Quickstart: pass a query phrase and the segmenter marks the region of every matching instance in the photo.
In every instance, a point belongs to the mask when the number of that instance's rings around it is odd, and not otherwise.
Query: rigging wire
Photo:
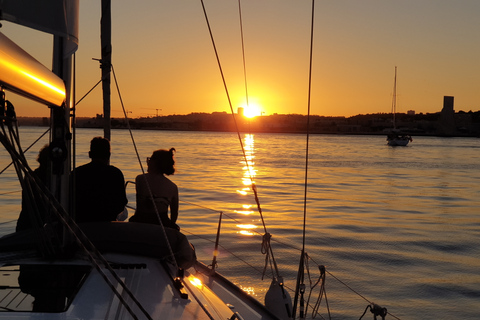
[[[25,193],[25,198],[34,199],[34,193],[32,189],[36,183],[35,176],[31,170],[27,173],[22,170],[23,168],[20,161],[27,163],[24,152],[21,147],[18,133],[18,122],[17,122],[13,107],[9,101],[5,101],[11,105],[11,114],[1,121],[0,124],[2,131],[0,134],[0,141],[3,145],[5,149],[10,155],[21,186]],[[35,235],[42,253],[46,256],[54,254],[55,248],[51,239],[43,235],[38,228],[34,228]],[[33,223],[34,227],[39,225],[38,220],[35,220],[39,214],[37,209],[35,206],[31,206],[29,212],[32,212],[32,218],[35,222]],[[6,125],[8,130],[4,129]],[[15,161],[16,158],[19,161]]]
[[[242,142],[240,134],[239,129],[236,122],[235,122],[237,134],[240,141],[241,147],[243,154],[244,159],[249,177],[252,189],[257,206],[263,225],[265,233],[268,233],[266,227],[263,216],[262,211],[255,182],[253,178],[252,171],[250,163],[247,158],[244,146]],[[245,95],[247,108],[249,105],[249,100],[248,87],[247,74],[246,61],[245,46],[243,28],[243,22],[241,6],[241,0],[238,0],[239,21],[240,29],[240,33],[242,49],[242,56],[244,77]],[[217,60],[222,74],[222,78],[224,78],[223,73],[217,51],[215,50],[217,56]],[[229,99],[230,106],[231,112],[235,120],[233,107]],[[209,27],[212,43],[214,42],[213,35]],[[208,24],[208,20],[205,9],[204,11]],[[225,90],[228,90],[226,85],[224,80]]]
[[[301,310],[300,311],[300,318],[304,317],[302,307],[303,305],[304,279],[305,250],[306,234],[307,201],[308,173],[309,143],[310,131],[310,120],[311,98],[312,76],[313,52],[315,5],[315,0],[312,0],[311,19],[310,42],[309,74],[308,77],[308,97],[307,104],[308,108],[307,117],[306,150],[305,155],[305,170],[304,193],[304,208],[303,219],[302,242],[302,248],[297,277],[297,283],[295,293],[293,308],[293,318],[295,319],[296,315],[298,299],[300,299]]]
[[[247,80],[246,58],[245,51],[244,38],[243,27],[243,23],[241,5],[241,0],[238,0],[239,19],[240,27],[241,42],[242,50],[243,67],[244,77],[245,94],[247,107],[249,107],[249,98]]]
[[[205,5],[203,0],[200,0],[204,14],[205,19],[214,51],[217,63],[221,76],[224,88],[227,98],[230,109],[233,119],[236,131],[243,155],[244,160],[246,164],[250,177],[252,190],[253,191],[258,210],[262,223],[265,234],[269,234],[267,230],[260,203],[256,186],[253,180],[250,167],[245,150],[245,148],[241,137],[240,132],[233,108],[233,105],[231,100],[230,95],[221,63],[211,27]],[[278,278],[279,277],[279,273],[277,265],[270,245],[269,250],[275,268],[275,272]],[[246,75],[245,60],[245,55],[243,55],[244,67],[245,76]],[[242,49],[244,48],[243,41],[243,30],[242,33]],[[239,9],[241,7],[239,1]]]
[[[72,168],[76,168],[76,111],[77,105],[81,102],[101,83],[102,83],[106,76],[105,75],[77,101],[74,104],[74,106],[71,111],[72,112],[71,116],[72,120],[72,144],[71,148],[72,152],[72,162],[71,164]],[[74,61],[73,64],[73,73],[74,71],[73,82],[74,80],[73,88],[75,88],[74,97],[74,102],[76,98],[76,52],[73,56]],[[75,185],[75,175],[76,174],[72,175],[73,185]],[[92,60],[100,61],[100,59],[93,58]],[[74,195],[72,198],[75,203]]]
[[[45,132],[38,137],[31,145],[24,150],[24,154],[25,153],[30,149],[40,140],[50,131],[50,128],[48,128]],[[4,168],[4,169],[0,171],[0,175],[1,174],[7,170],[13,163],[13,161]]]
[[[168,239],[166,231],[164,226],[161,220],[157,205],[156,204],[149,184],[145,175],[145,171],[141,161],[137,146],[130,125],[125,107],[123,101],[118,83],[114,68],[112,63],[111,69],[119,98],[124,115],[127,125],[128,129],[135,151],[141,170],[144,175],[149,194],[152,200],[153,207],[158,220],[161,227],[164,238],[168,248],[172,263],[177,271],[179,268],[170,243]]]
[[[76,52],[73,55],[73,75],[72,79],[73,83],[73,88],[72,92],[73,96],[69,101],[73,101],[73,110],[69,110],[71,113],[71,119],[72,141],[70,146],[71,154],[70,172],[72,168],[76,168],[76,140],[77,142],[76,135],[76,107],[78,103],[74,102],[76,101]],[[68,182],[75,185],[76,174],[73,174],[71,179],[73,180]],[[70,195],[70,200],[74,205],[76,200],[75,195]],[[76,213],[74,208],[72,214],[75,216]],[[97,86],[95,86],[90,90],[92,90]],[[84,96],[88,95],[88,93],[85,95]]]
[[[266,227],[263,216],[257,189],[256,184],[253,178],[252,170],[251,165],[247,158],[245,150],[242,144],[242,150],[244,158],[251,187],[254,194],[254,198],[257,205],[257,209],[259,213],[264,227],[265,235],[263,236],[262,247],[262,254],[265,254],[265,260],[264,275],[268,264],[270,261],[270,267],[272,271],[272,274],[275,274],[277,278],[280,278],[278,267],[276,263],[270,241],[272,237],[270,233],[267,232]],[[242,57],[244,77],[245,94],[246,104],[247,108],[249,108],[249,99],[248,86],[247,73],[246,62],[245,45],[243,27],[242,8],[241,4],[241,0],[238,0],[239,21],[240,31],[241,44],[242,48]],[[231,107],[232,115],[233,113],[233,108]],[[237,133],[239,134],[238,126],[237,128]],[[283,280],[281,280],[281,281],[283,285]],[[263,281],[263,275],[262,278]]]

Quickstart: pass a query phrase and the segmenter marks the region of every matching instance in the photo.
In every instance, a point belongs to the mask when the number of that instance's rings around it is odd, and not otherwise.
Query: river
[[[154,149],[176,147],[176,173],[170,178],[179,186],[181,203],[178,224],[196,248],[198,258],[208,264],[211,260],[220,212],[223,212],[218,271],[253,294],[261,301],[270,283],[268,271],[264,281],[260,280],[265,258],[260,250],[264,228],[250,185],[250,175],[255,182],[266,230],[271,234],[274,257],[289,289],[294,289],[303,236],[303,220],[306,212],[305,249],[311,259],[310,266],[312,276],[318,277],[317,263],[327,266],[326,291],[332,319],[358,319],[368,303],[365,298],[387,308],[391,314],[386,318],[415,319],[480,319],[480,138],[460,138],[417,137],[406,147],[387,147],[384,136],[310,135],[307,186],[305,190],[306,136],[291,134],[240,134],[245,151],[244,158],[237,133],[153,131],[136,129],[133,134],[142,163]],[[1,234],[13,231],[20,206],[21,192],[12,167],[0,175]],[[128,130],[113,130],[111,163],[121,169],[129,182],[141,173]],[[86,163],[90,138],[103,134],[99,129],[77,129],[76,165]],[[47,128],[21,127],[22,147],[28,147]],[[36,167],[35,159],[39,148],[48,141],[44,137],[27,153],[32,169]],[[128,184],[129,214],[133,215],[135,204],[134,184]],[[0,153],[0,170],[9,164],[8,156],[3,149]],[[319,311],[323,317],[328,318],[324,300]],[[363,319],[371,319],[372,315],[367,313]],[[250,165],[245,165],[245,157]]]

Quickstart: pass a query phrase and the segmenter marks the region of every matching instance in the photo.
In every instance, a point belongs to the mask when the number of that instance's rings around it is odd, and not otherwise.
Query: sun
[[[259,105],[255,103],[250,102],[247,106],[246,103],[243,107],[243,115],[248,118],[251,118],[262,115],[261,114],[261,109]]]

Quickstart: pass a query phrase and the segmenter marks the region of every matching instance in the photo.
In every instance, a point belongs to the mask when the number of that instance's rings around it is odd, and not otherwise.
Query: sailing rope
[[[160,215],[151,190],[150,184],[149,184],[145,175],[145,171],[141,161],[137,146],[130,125],[125,107],[123,101],[118,83],[114,68],[112,63],[111,68],[112,72],[117,91],[122,108],[126,122],[128,130],[130,135],[137,159],[139,163],[143,175],[144,175],[149,194],[152,200],[153,207],[158,220],[162,230],[163,235],[169,251],[169,256],[171,257],[171,261],[177,271],[179,270],[179,268],[175,257],[169,240],[166,233],[165,228],[161,220]]]
[[[18,132],[18,124],[13,105],[8,101],[4,101],[4,92],[1,92],[2,96],[0,105],[7,105],[7,112],[2,111],[0,115],[1,120],[0,124],[2,131],[0,134],[0,141],[3,145],[5,149],[11,156],[13,164],[23,191],[22,198],[25,198],[25,208],[22,210],[28,210],[27,214],[28,218],[32,218],[32,225],[42,253],[45,256],[51,256],[55,254],[57,246],[58,238],[53,240],[40,231],[41,224],[39,218],[40,214],[37,206],[31,204],[39,197],[35,197],[36,191],[34,189],[35,185],[39,183],[36,176],[27,164],[25,169],[26,159],[21,147]],[[45,213],[45,219],[48,220],[48,215]]]
[[[315,2],[316,0],[312,0],[310,44],[309,72],[308,81],[308,98],[307,102],[308,110],[307,114],[306,143],[305,166],[304,199],[303,229],[302,249],[297,278],[297,282],[294,299],[293,310],[293,318],[295,319],[296,315],[298,300],[300,300],[300,310],[299,315],[301,319],[305,316],[303,308],[304,302],[304,294],[305,288],[304,279],[305,257],[306,227],[307,205],[308,170],[309,147],[310,125],[311,94],[312,80],[313,47],[314,33]]]
[[[312,281],[310,275],[308,264],[308,256],[307,259],[307,272],[310,284],[310,292],[307,300],[305,312],[307,315],[308,311],[307,308],[308,308],[311,295],[315,287],[320,283],[320,288],[318,296],[316,301],[313,307],[312,314],[312,318],[315,318],[318,314],[319,308],[322,301],[323,296],[325,297],[325,301],[328,313],[329,319],[331,319],[331,316],[327,296],[325,286],[326,276],[325,278],[326,272],[324,265],[318,266],[320,273],[319,277],[315,284],[312,285]]]
[[[373,312],[374,316],[374,319],[376,320],[377,318],[377,316],[379,316],[384,320],[386,316],[388,313],[386,308],[383,308],[373,303],[369,305],[368,304],[364,312],[360,318],[358,319],[361,320],[369,308],[372,314]]]
[[[24,154],[25,153],[30,149],[40,140],[50,131],[50,128],[48,128],[45,132],[38,137],[31,145],[24,150]],[[0,171],[0,174],[4,173],[13,163],[13,161],[4,168],[4,169]]]
[[[243,23],[241,5],[241,0],[238,0],[239,19],[240,31],[242,50],[242,54],[243,66],[244,78],[245,94],[247,109],[249,106],[249,98],[247,80],[246,60],[245,51],[244,39],[243,28]],[[247,165],[248,167],[248,162]]]
[[[262,223],[265,234],[267,239],[271,238],[267,230],[260,203],[256,186],[251,173],[252,171],[247,157],[235,114],[229,92],[222,66],[216,45],[206,9],[203,0],[200,1],[203,9],[205,19],[214,51],[220,73],[230,109],[235,127],[237,135],[249,175],[251,186]],[[247,96],[247,105],[248,103],[248,94],[246,74],[246,67],[243,34],[241,7],[240,0],[239,1],[239,5],[240,25],[242,42],[243,62],[245,81],[245,88]],[[270,243],[268,240],[267,250],[272,259],[276,277],[279,278],[279,272]]]
[[[89,90],[77,101],[75,103],[71,111],[72,125],[73,140],[72,153],[72,167],[75,168],[76,166],[76,162],[75,164],[76,158],[76,111],[77,105],[87,97],[97,86],[103,82],[103,81],[107,76],[108,75],[103,75],[103,77]],[[74,66],[74,73],[76,73],[76,60],[75,60],[73,64]],[[102,61],[99,59],[92,58],[92,60],[98,61]],[[76,75],[72,78],[76,81]],[[76,54],[72,56],[76,59]],[[74,89],[76,86],[76,84],[74,84]]]

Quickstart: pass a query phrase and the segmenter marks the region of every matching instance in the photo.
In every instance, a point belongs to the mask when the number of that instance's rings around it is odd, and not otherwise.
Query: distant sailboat
[[[406,146],[410,141],[411,143],[412,139],[410,135],[406,134],[402,134],[396,127],[396,95],[397,73],[397,68],[395,65],[395,71],[394,84],[392,104],[393,124],[393,128],[391,132],[387,135],[387,144],[390,146]]]

